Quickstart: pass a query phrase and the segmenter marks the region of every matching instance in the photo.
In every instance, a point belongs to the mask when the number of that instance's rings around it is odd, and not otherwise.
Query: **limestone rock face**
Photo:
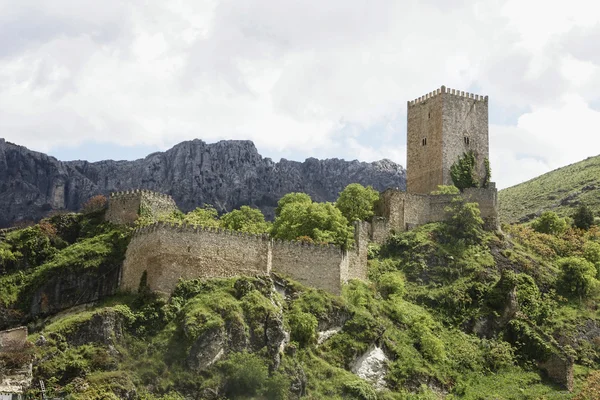
[[[284,159],[277,163],[261,156],[251,141],[223,141],[211,144],[198,140],[183,142],[164,152],[156,152],[136,161],[103,161],[91,163],[86,161],[61,162],[52,157],[0,140],[0,227],[21,220],[35,220],[56,209],[78,210],[86,200],[97,194],[108,194],[113,191],[136,189],[147,189],[170,194],[184,212],[206,203],[214,205],[220,212],[229,211],[243,205],[259,207],[267,217],[272,217],[277,200],[286,193],[300,191],[308,193],[316,201],[334,201],[345,186],[355,182],[382,190],[391,187],[405,188],[405,171],[403,167],[388,160],[369,163],[336,159],[318,160],[312,157],[301,163]]]

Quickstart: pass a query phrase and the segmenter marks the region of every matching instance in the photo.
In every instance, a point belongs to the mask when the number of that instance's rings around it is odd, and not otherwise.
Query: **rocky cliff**
[[[164,152],[156,152],[136,161],[102,161],[98,162],[76,161],[62,162],[52,157],[0,139],[0,226],[6,226],[20,220],[35,220],[56,209],[78,210],[85,201],[96,194],[107,194],[112,191],[142,188],[170,194],[184,212],[206,203],[212,204],[220,211],[227,211],[246,204],[259,207],[268,217],[272,216],[277,200],[288,192],[300,191],[309,193],[315,201],[333,201],[347,184],[356,182],[383,190],[389,187],[405,188],[405,171],[403,167],[388,160],[369,163],[336,159],[319,160],[312,158],[299,162],[283,159],[277,163],[261,156],[251,141],[222,141],[211,145],[199,140],[183,142]]]

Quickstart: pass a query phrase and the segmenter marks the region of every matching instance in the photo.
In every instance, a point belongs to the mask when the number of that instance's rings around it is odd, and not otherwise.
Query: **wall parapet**
[[[176,203],[171,196],[167,194],[153,191],[145,189],[134,189],[132,190],[118,191],[110,193],[110,199],[126,197],[131,197],[144,196],[148,198],[153,198],[170,201],[174,204]]]
[[[407,106],[414,106],[441,94],[447,94],[461,97],[471,99],[477,101],[488,102],[488,96],[480,95],[454,89],[448,88],[446,86],[442,86],[435,90],[417,98],[413,100],[407,102]]]

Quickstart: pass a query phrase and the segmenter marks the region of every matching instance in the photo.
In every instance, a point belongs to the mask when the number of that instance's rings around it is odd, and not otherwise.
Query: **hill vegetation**
[[[553,211],[562,216],[571,216],[578,205],[583,204],[589,206],[596,216],[600,215],[600,156],[596,156],[574,164],[555,170],[524,183],[499,191],[499,210],[501,221],[509,223],[529,221],[539,215],[544,211]]]
[[[339,297],[305,287],[282,276],[181,281],[169,298],[155,297],[142,282],[137,293],[115,293],[82,307],[38,312],[32,307],[43,285],[60,277],[67,283],[85,274],[98,285],[106,279],[104,273],[122,259],[131,229],[104,223],[101,211],[53,216],[37,225],[9,233],[0,244],[0,323],[3,328],[27,322],[34,346],[34,381],[44,380],[50,396],[77,399],[319,399],[389,400],[394,399],[594,399],[600,366],[600,318],[599,311],[600,230],[594,226],[586,231],[569,227],[549,235],[523,225],[506,226],[504,233],[485,232],[476,205],[457,201],[449,211],[449,222],[425,225],[411,231],[392,235],[385,244],[369,248],[369,281],[351,281]],[[270,229],[254,211],[245,209],[226,218],[206,209],[169,218],[196,218],[243,229]],[[538,366],[553,358],[574,363],[574,390],[571,394],[545,374]],[[280,202],[279,216],[300,212],[321,217],[326,225],[336,211],[321,212],[308,196],[295,194]],[[324,230],[315,216],[307,232],[320,236]],[[340,213],[335,219],[345,221],[344,233],[350,221]],[[39,396],[37,386],[29,394]]]

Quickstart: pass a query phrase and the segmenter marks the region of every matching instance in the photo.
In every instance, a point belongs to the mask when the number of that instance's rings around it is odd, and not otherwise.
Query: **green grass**
[[[579,201],[589,206],[597,216],[600,211],[600,155],[550,172],[528,181],[512,187],[499,191],[499,210],[501,222],[513,223],[522,220],[529,220],[531,215],[538,214],[546,210],[552,210],[563,216],[570,216],[574,211],[575,204]]]

